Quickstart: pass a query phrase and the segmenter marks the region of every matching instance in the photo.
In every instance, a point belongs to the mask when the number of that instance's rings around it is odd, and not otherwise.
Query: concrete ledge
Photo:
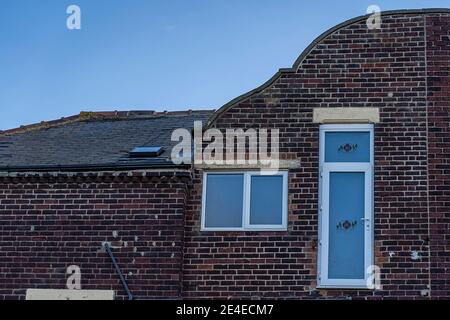
[[[77,290],[55,289],[27,289],[26,294],[26,300],[114,300],[114,290]]]
[[[269,167],[260,165],[242,164],[243,165],[235,164],[230,165],[224,164],[220,165],[214,164],[196,164],[193,166],[197,169],[210,170],[208,169],[215,170],[274,170]],[[284,170],[300,168],[300,160],[279,160],[279,170]]]
[[[316,123],[380,123],[379,109],[377,108],[315,108],[313,111],[313,122]]]

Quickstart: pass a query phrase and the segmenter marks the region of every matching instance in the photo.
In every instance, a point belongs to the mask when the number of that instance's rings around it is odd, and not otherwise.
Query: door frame
[[[373,245],[374,241],[373,214],[373,174],[374,152],[373,124],[334,124],[332,125],[320,125],[320,144],[319,157],[320,161],[319,186],[318,228],[319,232],[317,288],[368,289],[368,279],[373,274],[366,272],[372,269],[368,267],[374,264],[374,254]],[[364,239],[365,243],[364,250],[364,263],[366,270],[364,279],[328,279],[328,272],[329,232],[329,176],[330,172],[364,172],[365,176],[365,188]],[[328,132],[349,132],[353,131],[358,132],[362,131],[370,133],[370,162],[331,162],[325,163],[325,133]]]

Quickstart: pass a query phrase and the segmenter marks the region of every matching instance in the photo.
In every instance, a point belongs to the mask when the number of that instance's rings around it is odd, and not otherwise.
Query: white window
[[[254,231],[287,230],[287,172],[282,172],[272,175],[266,175],[256,172],[205,172],[203,176],[202,225],[202,230],[215,231],[238,231],[249,230]]]
[[[321,125],[320,130],[320,185],[319,208],[319,253],[318,286],[324,288],[368,288],[373,270],[373,176],[373,125]]]

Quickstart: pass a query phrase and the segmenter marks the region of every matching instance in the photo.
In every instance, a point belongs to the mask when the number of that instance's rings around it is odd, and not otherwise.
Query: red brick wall
[[[294,73],[284,73],[263,91],[252,95],[229,109],[213,123],[213,127],[221,129],[233,127],[250,128],[279,128],[282,159],[299,159],[301,167],[289,171],[289,232],[266,233],[254,232],[200,232],[201,172],[196,170],[195,185],[191,193],[186,222],[183,293],[188,297],[291,297],[314,298],[318,297],[386,298],[425,298],[430,285],[429,234],[427,195],[427,150],[425,14],[403,14],[383,17],[381,30],[368,30],[365,20],[353,23],[332,33],[311,50]],[[316,290],[318,173],[319,126],[312,123],[312,109],[319,107],[380,107],[381,123],[375,125],[375,192],[374,196],[375,230],[375,263],[382,268],[382,291],[357,290]],[[420,259],[412,259],[412,252],[418,252]],[[441,222],[440,227],[449,226],[447,220]],[[449,207],[441,198],[438,205]],[[444,184],[441,174],[437,179],[440,185]],[[447,150],[441,150],[441,163]],[[448,118],[442,123],[448,129]],[[445,137],[439,133],[438,142]],[[437,195],[446,196],[441,189]]]
[[[101,248],[102,242],[107,241],[111,242],[117,260],[135,298],[168,297],[179,297],[185,201],[188,174],[168,174],[147,173],[131,177],[125,176],[97,175],[53,178],[49,177],[31,178],[0,178],[0,299],[23,299],[27,288],[66,289],[66,268],[70,265],[78,265],[81,269],[82,289],[114,289],[120,299],[126,296],[109,257]],[[117,230],[117,237],[112,236]]]
[[[432,298],[450,298],[450,292],[450,124],[450,16],[433,17],[427,17],[427,69],[428,105],[429,109],[428,118],[428,133],[429,145],[428,149],[429,167],[431,236],[432,260],[431,270],[432,282]]]
[[[50,177],[0,178],[0,298],[24,298],[26,288],[65,288],[66,268],[73,264],[81,266],[83,289],[113,289],[124,299],[123,290],[109,258],[100,248],[103,241],[111,242],[120,265],[136,298],[169,297],[201,298],[227,297],[338,298],[375,299],[428,298],[431,283],[431,298],[450,297],[449,257],[450,153],[449,101],[450,49],[449,31],[450,15],[424,14],[383,15],[382,30],[368,30],[365,21],[357,21],[333,32],[312,49],[294,73],[284,73],[265,89],[243,100],[221,115],[212,126],[219,128],[276,128],[280,130],[282,159],[299,160],[300,167],[289,170],[289,226],[287,232],[200,232],[202,172],[194,169],[192,184],[189,173],[150,173],[135,176],[87,175]],[[319,126],[312,123],[312,109],[318,107],[380,107],[381,123],[375,125],[375,210],[375,262],[382,270],[382,290],[316,290],[318,223],[317,219]],[[412,259],[413,251],[419,255],[420,259]]]

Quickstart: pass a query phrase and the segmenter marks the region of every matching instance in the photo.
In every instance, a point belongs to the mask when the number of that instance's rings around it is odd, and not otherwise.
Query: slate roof
[[[193,129],[194,121],[201,121],[205,124],[214,112],[206,111],[160,112],[146,111],[110,112],[83,112],[78,115],[57,120],[0,132],[0,171],[46,171],[51,169],[68,170],[102,169],[129,167],[159,167],[174,166],[170,159],[171,148],[178,142],[171,142],[171,135],[173,130],[179,128]],[[157,158],[141,158],[135,159],[129,158],[129,153],[133,148],[142,146],[161,146],[166,150]]]

